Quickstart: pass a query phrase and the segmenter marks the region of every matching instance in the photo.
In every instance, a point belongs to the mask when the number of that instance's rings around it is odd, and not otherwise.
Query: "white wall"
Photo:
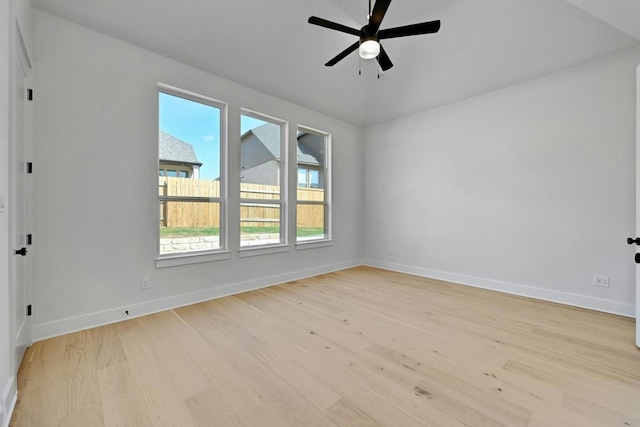
[[[124,318],[125,307],[134,315],[359,264],[362,256],[361,225],[363,184],[362,129],[258,92],[41,12],[34,12],[35,42],[35,83],[36,87],[35,122],[35,288],[33,334],[34,340]],[[245,258],[237,257],[238,242],[231,237],[231,260],[155,269],[157,246],[157,82],[168,84],[228,102],[230,121],[230,177],[239,177],[239,114],[243,107],[289,121],[294,136],[296,124],[300,124],[332,133],[334,190],[334,244],[329,247]],[[230,179],[229,189],[234,198],[230,206],[231,230],[238,228],[236,201],[240,182]],[[140,279],[145,276],[151,277],[151,289],[142,290]]]
[[[625,239],[635,233],[635,68],[640,62],[640,51],[634,50],[489,94],[365,129],[365,262],[382,267],[634,316],[634,249],[626,245]],[[610,276],[610,288],[593,286],[593,275]]]
[[[571,4],[591,14],[601,20],[640,40],[640,30],[637,24],[640,20],[640,4],[635,0],[566,0]]]

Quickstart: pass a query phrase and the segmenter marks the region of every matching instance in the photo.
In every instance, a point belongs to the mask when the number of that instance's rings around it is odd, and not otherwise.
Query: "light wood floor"
[[[360,267],[131,320],[35,343],[26,353],[19,375],[19,400],[10,426],[370,426],[622,426],[640,426],[640,350],[634,346],[634,320],[601,313],[365,267]]]

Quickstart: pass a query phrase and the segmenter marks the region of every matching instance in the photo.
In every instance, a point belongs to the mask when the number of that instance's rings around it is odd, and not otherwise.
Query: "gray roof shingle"
[[[274,158],[280,160],[280,145],[279,127],[269,123],[255,128],[247,132],[243,136],[243,140],[249,133],[253,133],[270,152]],[[319,165],[320,163],[318,159],[319,153],[316,153],[308,147],[299,139],[306,135],[304,134],[299,134],[298,138],[297,157],[297,162],[310,165]]]
[[[192,145],[174,136],[163,131],[159,131],[159,160],[161,161],[185,163],[202,166],[202,163],[198,161],[194,148]]]

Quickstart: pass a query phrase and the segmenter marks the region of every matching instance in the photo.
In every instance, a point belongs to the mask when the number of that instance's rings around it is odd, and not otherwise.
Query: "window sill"
[[[250,247],[245,247],[238,250],[238,256],[242,258],[243,257],[248,257],[264,255],[268,254],[289,252],[291,246],[287,245],[272,245],[270,246]]]
[[[231,259],[230,252],[226,251],[220,252],[211,253],[213,252],[201,253],[188,253],[177,255],[162,256],[156,259],[156,268],[161,268],[185,265],[209,262],[225,260]]]
[[[301,241],[296,243],[296,250],[301,250],[312,249],[331,246],[333,245],[333,241],[331,240],[311,240],[307,241]]]

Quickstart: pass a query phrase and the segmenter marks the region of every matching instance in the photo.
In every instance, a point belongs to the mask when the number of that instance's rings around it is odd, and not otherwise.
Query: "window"
[[[284,244],[286,240],[286,222],[285,189],[287,166],[287,126],[285,122],[252,111],[242,110],[241,120],[240,219],[240,247],[245,247]]]
[[[330,135],[323,132],[299,126],[297,130],[297,174],[298,178],[296,218],[297,243],[330,239],[331,208],[330,185]]]
[[[182,169],[159,169],[159,176],[177,177],[188,178],[192,177],[193,174],[191,170],[190,170],[186,168]]]
[[[304,167],[299,164],[298,167],[298,188],[319,188],[320,184],[319,183],[320,171],[317,169],[312,169],[308,167]]]
[[[225,169],[226,127],[226,106],[221,102],[191,93],[161,85],[158,94],[159,115],[158,152],[160,225],[159,254],[163,256],[206,253],[226,248],[224,212],[226,200]]]

